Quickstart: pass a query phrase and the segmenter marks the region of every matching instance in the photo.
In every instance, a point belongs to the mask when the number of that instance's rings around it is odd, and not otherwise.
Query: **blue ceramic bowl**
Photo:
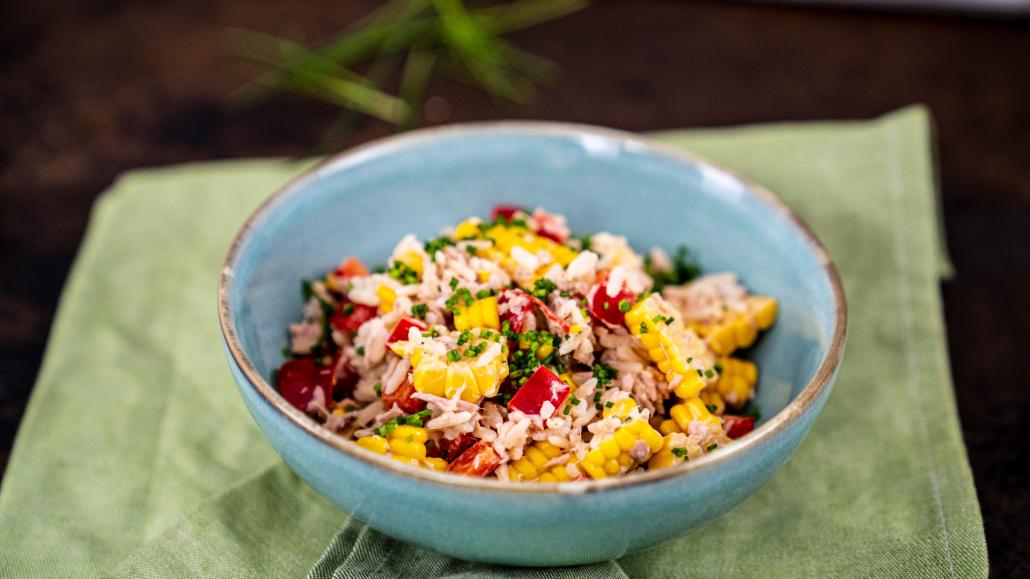
[[[419,131],[375,142],[326,160],[276,193],[251,216],[234,241],[219,283],[219,315],[231,370],[247,407],[273,446],[298,475],[336,505],[383,533],[460,558],[526,566],[578,564],[610,559],[683,535],[726,512],[761,486],[795,452],[827,399],[845,342],[846,310],[841,283],[829,256],[810,230],[771,193],[701,160],[629,134],[583,126],[519,122],[455,126]],[[627,236],[637,248],[688,246],[706,271],[734,271],[753,292],[779,298],[779,321],[749,353],[762,369],[756,396],[765,416],[755,431],[711,455],[678,466],[626,477],[562,484],[522,484],[458,476],[408,466],[373,453],[335,435],[285,402],[268,380],[281,361],[286,325],[300,317],[299,279],[320,276],[346,255],[356,255],[367,263],[384,263],[397,239],[410,231],[425,239],[468,215],[485,215],[497,201],[542,208],[566,215],[574,232],[609,231]]]

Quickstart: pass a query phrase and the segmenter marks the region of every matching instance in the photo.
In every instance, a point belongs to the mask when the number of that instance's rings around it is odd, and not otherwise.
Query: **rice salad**
[[[272,377],[284,399],[332,431],[373,452],[420,467],[512,481],[557,482],[604,478],[667,467],[711,453],[753,430],[758,411],[753,400],[757,366],[738,355],[776,321],[777,300],[749,294],[732,272],[701,275],[682,248],[672,256],[657,247],[644,256],[635,252],[624,237],[605,232],[574,238],[562,215],[499,204],[487,220],[471,217],[425,243],[408,234],[396,245],[386,266],[376,273],[351,256],[322,279],[302,282],[305,303],[302,320],[290,326],[287,359]]]

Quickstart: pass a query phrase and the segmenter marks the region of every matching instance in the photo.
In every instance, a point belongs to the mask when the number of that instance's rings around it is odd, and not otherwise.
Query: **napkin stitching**
[[[903,178],[898,161],[900,154],[898,129],[896,124],[886,133],[887,141],[887,159],[889,204],[895,217],[894,231],[895,253],[899,270],[898,294],[901,318],[904,325],[904,346],[908,375],[907,382],[915,398],[922,401],[919,391],[919,362],[916,357],[917,352],[912,340],[915,330],[912,309],[914,305],[910,286],[911,282],[909,254],[909,248],[906,237],[903,233],[905,220],[905,206],[901,197]],[[931,489],[942,531],[942,538],[946,548],[949,575],[953,578],[957,577],[949,532],[942,499],[940,482],[925,414],[917,411],[917,423],[926,442],[927,459],[930,470]]]

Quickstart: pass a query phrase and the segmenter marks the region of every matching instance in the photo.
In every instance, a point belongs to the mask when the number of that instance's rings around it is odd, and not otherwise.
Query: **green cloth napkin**
[[[521,570],[458,561],[390,539],[351,519],[309,489],[284,466],[254,426],[234,388],[224,360],[215,314],[216,278],[229,241],[247,214],[274,188],[306,165],[276,161],[246,161],[190,165],[129,173],[101,197],[62,301],[42,370],[0,490],[0,576],[109,575],[131,577],[234,576],[540,576],[985,576],[988,566],[981,519],[957,421],[945,347],[938,282],[944,267],[934,191],[929,117],[922,108],[910,108],[870,122],[796,124],[662,133],[659,138],[722,163],[776,191],[812,225],[838,262],[849,298],[851,327],[847,354],[834,392],[804,445],[770,482],[732,512],[691,536],[612,562],[576,568]]]

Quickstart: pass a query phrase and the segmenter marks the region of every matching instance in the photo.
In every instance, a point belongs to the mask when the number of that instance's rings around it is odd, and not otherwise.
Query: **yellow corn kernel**
[[[663,447],[648,461],[648,467],[651,471],[675,465],[685,461],[685,456],[680,456],[673,450],[676,448],[684,449],[678,452],[685,454],[686,448],[673,441],[683,437],[674,437],[668,434],[663,437]]]
[[[735,408],[741,408],[748,402],[757,380],[757,367],[754,363],[747,360],[732,358],[722,358],[718,361],[723,370],[711,389],[719,395],[723,401]]]
[[[484,283],[488,282],[491,276],[491,272],[484,270],[477,272],[477,276],[480,282],[480,283]]]
[[[569,467],[578,472],[578,468],[577,463],[573,460],[563,464],[555,465],[540,475],[538,481],[543,483],[550,482],[565,482],[573,480],[573,476],[569,474]]]
[[[591,478],[599,479],[617,475],[625,472],[634,465],[639,463],[631,456],[630,452],[638,441],[643,441],[647,446],[647,454],[640,462],[645,462],[654,453],[660,450],[663,443],[662,436],[656,431],[643,419],[636,419],[622,426],[609,438],[601,443],[587,454],[580,466]]]
[[[517,264],[508,257],[514,248],[518,247],[534,255],[541,251],[545,252],[551,256],[554,261],[564,267],[573,261],[579,253],[550,239],[534,234],[524,227],[508,225],[497,225],[486,231],[485,236],[494,241],[494,249],[502,255],[499,259],[494,259],[510,274],[514,274],[517,269]]]
[[[441,471],[445,471],[448,467],[448,463],[444,459],[431,457],[426,457],[428,458],[423,459],[423,463],[429,468],[433,470]]]
[[[386,454],[389,448],[387,440],[385,438],[378,436],[367,436],[358,439],[356,443],[360,446],[378,454]]]
[[[685,328],[680,320],[674,316],[671,325],[667,321],[670,316],[664,316],[659,300],[654,294],[636,304],[625,316],[625,323],[630,332],[638,338],[647,350],[649,356],[669,382],[678,381],[676,392],[678,396],[685,398],[696,395],[706,384],[695,369],[687,363],[681,345],[684,341]]]
[[[437,356],[423,352],[418,355],[412,354],[410,359],[413,367],[413,385],[416,391],[450,398],[461,389],[461,399],[475,404],[483,397],[491,397],[496,395],[501,384],[508,375],[507,352],[503,345],[502,351],[486,364],[478,364],[485,352],[474,358],[462,358],[455,362],[449,362]]]
[[[418,459],[422,459],[426,457],[426,450],[425,446],[428,436],[425,428],[409,425],[397,425],[390,433],[387,438],[389,444],[390,452],[395,455],[405,456]]]
[[[581,326],[577,324],[575,325],[570,326],[569,330],[569,334],[572,335],[576,335],[582,332],[583,330],[582,326]]]
[[[418,274],[421,279],[423,271],[423,262],[422,255],[418,252],[414,250],[411,250],[394,259],[400,262],[407,266]]]
[[[778,301],[774,298],[762,296],[751,296],[747,299],[749,307],[749,310],[753,319],[760,330],[766,330],[772,326],[777,316],[778,306]]]
[[[731,354],[736,349],[750,347],[756,339],[759,331],[765,330],[772,326],[777,316],[778,304],[774,298],[762,296],[748,296],[746,300],[746,309],[742,312],[735,313],[719,323],[707,325],[699,325],[698,332],[705,337],[709,346],[717,355],[724,356]]]
[[[537,348],[535,355],[538,360],[543,360],[547,358],[554,350],[553,346],[549,343],[545,343]]]
[[[463,221],[456,226],[454,230],[454,236],[456,240],[460,240],[478,237],[480,232],[479,226],[482,222],[482,220],[476,217],[472,217]]]
[[[471,305],[458,304],[454,319],[455,330],[460,330],[476,328],[500,329],[500,324],[497,299],[496,295],[484,298],[475,300]]]
[[[719,355],[727,355],[736,349],[736,337],[733,328],[730,324],[720,324],[709,329],[706,339],[708,344],[712,351]]]
[[[682,432],[675,420],[671,419],[665,419],[660,423],[659,430],[661,434],[666,435],[676,432]]]
[[[611,407],[605,406],[602,412],[602,417],[605,418],[614,417],[622,419],[628,416],[632,410],[638,406],[632,398],[627,397],[614,403]]]
[[[379,311],[382,314],[388,313],[392,311],[397,295],[395,291],[392,288],[385,284],[380,284],[375,291],[380,300]]]
[[[544,467],[551,460],[561,455],[561,449],[547,441],[540,441],[526,448],[522,457],[511,464],[512,478],[519,480],[530,481],[539,478],[545,471]]]
[[[682,432],[688,432],[690,423],[695,420],[703,421],[715,424],[719,424],[721,422],[719,418],[710,413],[700,398],[694,397],[673,406],[669,412],[670,417],[673,419]]]
[[[725,402],[719,393],[710,389],[705,389],[699,395],[700,399],[711,412],[717,415],[722,415],[725,411]]]

